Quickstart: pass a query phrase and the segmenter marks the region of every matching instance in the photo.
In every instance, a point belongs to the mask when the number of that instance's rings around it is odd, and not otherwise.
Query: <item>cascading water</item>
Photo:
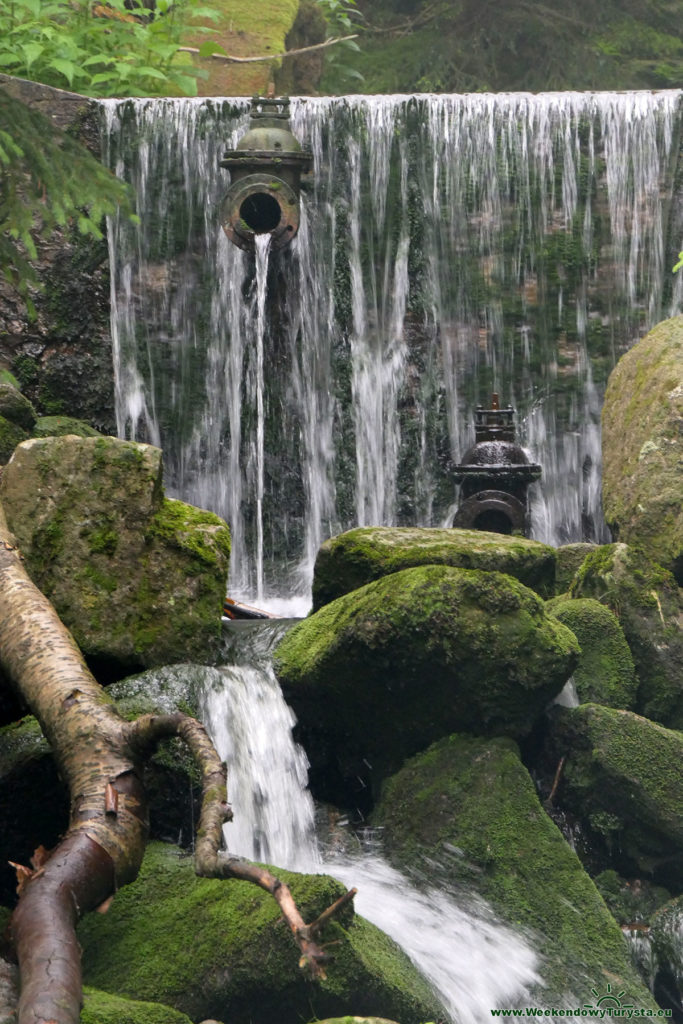
[[[313,558],[322,538],[358,523],[448,524],[455,497],[450,471],[473,439],[472,410],[496,391],[519,411],[523,442],[544,469],[543,481],[532,488],[532,536],[552,543],[607,538],[600,510],[600,405],[607,374],[620,354],[657,320],[682,308],[681,276],[668,272],[682,243],[683,202],[673,191],[683,106],[679,90],[656,93],[349,97],[293,100],[293,128],[314,152],[314,190],[304,197],[300,232],[288,250],[271,255],[267,269],[227,243],[218,224],[218,206],[227,183],[217,164],[224,146],[233,146],[246,124],[247,100],[104,100],[106,159],[136,187],[141,229],[117,221],[110,232],[118,432],[163,445],[169,491],[225,515],[233,531],[232,593],[307,592]]]
[[[428,885],[420,888],[387,864],[377,853],[353,857],[322,855],[315,840],[313,802],[307,788],[307,758],[291,737],[294,716],[285,703],[271,665],[272,651],[292,623],[276,622],[265,624],[241,623],[230,627],[232,640],[229,655],[233,664],[223,668],[224,686],[204,693],[201,714],[219,753],[228,765],[229,797],[235,820],[224,827],[229,852],[300,871],[329,873],[360,890],[354,900],[355,909],[392,937],[405,951],[436,990],[453,1024],[483,1024],[491,1018],[491,1007],[531,1002],[530,989],[540,982],[537,955],[520,936],[496,920],[484,903],[473,899],[463,906],[463,898]]]

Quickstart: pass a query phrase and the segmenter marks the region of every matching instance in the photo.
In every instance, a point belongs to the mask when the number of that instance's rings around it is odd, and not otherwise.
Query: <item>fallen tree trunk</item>
[[[248,879],[268,891],[275,897],[300,949],[302,961],[315,976],[324,976],[325,953],[315,940],[322,920],[305,925],[287,887],[264,869],[221,852],[223,823],[231,817],[226,790],[226,771],[201,723],[185,715],[144,716],[133,722],[122,720],[110,698],[91,675],[75,642],[49,602],[28,578],[0,507],[0,665],[15,684],[40,723],[71,796],[70,822],[64,837],[44,862],[36,861],[33,871],[25,870],[20,898],[11,922],[11,934],[20,970],[21,988],[17,1024],[79,1024],[81,1003],[80,951],[74,928],[82,915],[98,907],[138,874],[148,835],[148,808],[142,780],[143,763],[163,736],[180,736],[189,746],[202,771],[203,795],[195,862],[198,875]]]

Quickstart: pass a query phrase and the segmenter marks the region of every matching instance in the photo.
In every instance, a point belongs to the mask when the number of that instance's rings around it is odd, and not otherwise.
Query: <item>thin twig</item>
[[[550,794],[544,802],[544,805],[548,808],[552,806],[553,802],[559,783],[565,762],[566,758],[562,756],[558,764]]]
[[[248,57],[240,57],[232,55],[213,53],[209,55],[211,58],[234,63],[245,63],[269,61],[293,56],[330,47],[342,42],[358,38],[358,34],[341,37],[333,37],[320,43],[288,51],[282,53]],[[179,47],[179,51],[197,54],[201,53],[198,47]]]

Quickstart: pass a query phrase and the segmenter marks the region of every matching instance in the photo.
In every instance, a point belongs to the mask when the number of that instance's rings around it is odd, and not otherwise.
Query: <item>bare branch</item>
[[[211,58],[233,63],[245,63],[269,61],[279,59],[328,48],[339,43],[359,38],[357,33],[342,37],[332,37],[320,43],[276,54],[247,57],[215,53],[209,55]],[[198,47],[179,47],[179,51],[197,54],[201,53]]]

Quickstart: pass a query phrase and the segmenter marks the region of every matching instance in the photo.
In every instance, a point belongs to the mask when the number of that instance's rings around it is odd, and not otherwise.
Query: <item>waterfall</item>
[[[682,276],[669,273],[683,240],[683,200],[674,192],[683,106],[681,91],[308,98],[293,101],[293,130],[314,152],[314,179],[302,202],[301,230],[289,249],[270,255],[267,267],[229,245],[219,228],[218,208],[228,177],[217,165],[224,148],[233,148],[247,121],[247,100],[103,100],[105,159],[136,188],[140,229],[116,219],[109,230],[118,430],[123,435],[162,444],[169,492],[227,517],[233,534],[231,592],[261,597],[279,593],[307,594],[315,551],[324,538],[356,524],[448,524],[456,498],[450,471],[473,440],[473,409],[494,391],[518,409],[522,442],[545,473],[531,489],[532,535],[548,543],[608,539],[600,508],[600,410],[606,379],[617,358],[659,319],[683,308]]]
[[[376,852],[355,857],[323,855],[315,842],[313,801],[307,789],[307,758],[291,737],[294,716],[284,700],[271,666],[272,651],[292,623],[231,623],[229,657],[233,663],[221,669],[225,683],[202,695],[202,718],[228,770],[228,793],[235,819],[224,827],[227,848],[232,853],[304,872],[325,872],[360,890],[354,900],[355,910],[391,936],[406,952],[434,988],[448,1012],[451,1024],[483,1024],[491,1018],[491,1007],[531,1003],[530,989],[540,982],[538,956],[519,934],[497,921],[490,909],[475,897],[464,903],[463,897],[429,885],[419,886],[388,865]]]

